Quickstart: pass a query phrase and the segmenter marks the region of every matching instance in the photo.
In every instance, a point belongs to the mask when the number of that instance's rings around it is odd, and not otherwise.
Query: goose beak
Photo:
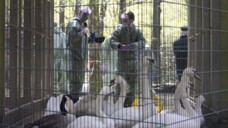
[[[195,78],[199,80],[201,80],[200,76],[196,73],[194,74],[194,78]]]
[[[115,79],[112,79],[110,82],[109,87],[113,86],[115,83]]]
[[[147,59],[150,63],[154,63],[156,61],[153,59],[147,58]]]

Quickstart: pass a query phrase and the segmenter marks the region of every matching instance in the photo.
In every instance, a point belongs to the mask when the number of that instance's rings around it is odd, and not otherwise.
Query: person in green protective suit
[[[137,74],[138,72],[137,51],[144,48],[145,46],[145,39],[142,32],[135,26],[133,22],[135,17],[133,12],[129,11],[131,12],[125,13],[124,12],[121,16],[122,22],[122,26],[117,28],[112,34],[111,36],[110,43],[111,48],[116,49],[118,50],[117,57],[118,57],[116,65],[117,71],[116,69],[116,74],[119,75],[123,76],[123,78],[127,81],[128,85],[128,89],[127,96],[124,103],[124,107],[128,107],[132,105],[135,96],[136,90],[135,90],[138,83]]]
[[[72,18],[69,22],[67,26],[66,35],[67,33],[67,46],[69,51],[68,62],[68,74],[70,94],[74,100],[74,102],[78,101],[82,88],[85,78],[86,67],[86,63],[88,59],[88,38],[87,34],[89,31],[87,27],[86,21],[87,21],[90,14],[91,14],[91,9],[86,6],[79,8],[79,12],[77,17]]]
[[[62,92],[65,92],[67,89],[66,82],[67,84],[66,75],[66,49],[66,34],[62,31],[61,27],[57,26],[57,23],[54,23],[54,91],[57,95],[58,94]]]

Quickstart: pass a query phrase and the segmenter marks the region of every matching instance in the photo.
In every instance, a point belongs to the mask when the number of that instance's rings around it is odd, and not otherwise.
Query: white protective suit
[[[66,75],[66,34],[62,31],[60,27],[55,27],[54,30],[54,90],[57,94],[58,93],[61,91],[66,91],[67,89],[66,82],[67,84]]]

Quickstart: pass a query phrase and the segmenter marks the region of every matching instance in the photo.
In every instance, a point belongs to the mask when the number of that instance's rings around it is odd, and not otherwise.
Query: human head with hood
[[[179,29],[181,29],[181,36],[187,36],[188,34],[188,27],[187,26],[183,26]]]
[[[82,22],[86,22],[87,21],[89,16],[92,12],[92,11],[88,6],[84,6],[80,8],[78,13],[78,17]]]
[[[122,13],[121,16],[122,25],[125,27],[127,27],[132,26],[135,18],[135,16],[133,12],[129,11],[130,12],[125,13],[127,12]]]

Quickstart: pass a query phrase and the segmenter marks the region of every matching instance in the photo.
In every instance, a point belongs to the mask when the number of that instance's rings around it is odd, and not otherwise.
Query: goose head
[[[205,97],[202,95],[201,95],[197,98],[197,102],[201,103],[201,105],[204,101],[205,103]]]
[[[201,79],[197,73],[196,69],[191,67],[187,67],[183,72],[183,77],[187,76],[188,77],[193,77],[199,80],[201,80]]]
[[[66,115],[67,113],[72,112],[73,108],[73,101],[70,97],[69,95],[62,95],[62,98],[60,104],[60,110],[62,114],[62,115]]]

